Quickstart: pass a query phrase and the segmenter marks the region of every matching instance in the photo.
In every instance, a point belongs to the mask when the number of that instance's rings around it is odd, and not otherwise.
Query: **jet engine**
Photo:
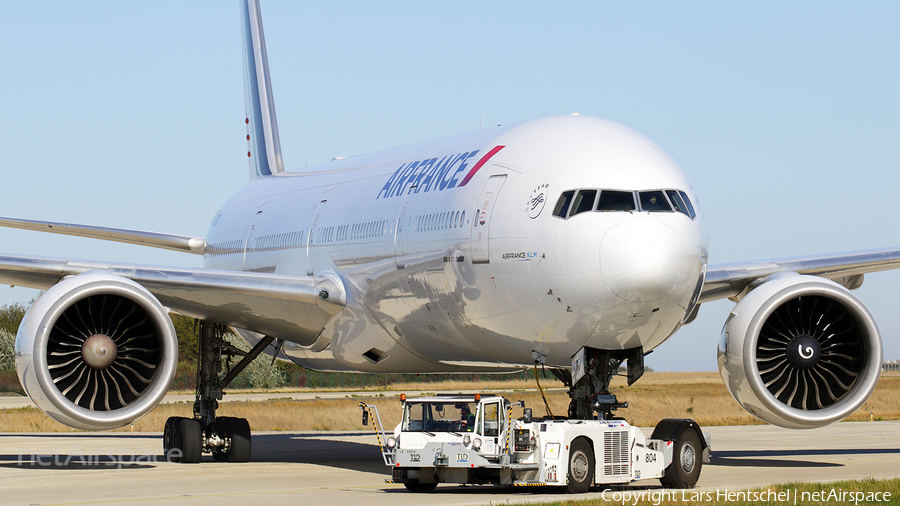
[[[790,428],[817,428],[845,418],[859,408],[873,391],[879,378],[882,361],[882,342],[876,323],[866,307],[844,287],[827,279],[793,273],[775,275],[749,292],[734,308],[722,331],[718,351],[719,370],[727,387],[736,400],[750,413],[769,423]]]
[[[21,384],[36,405],[44,412],[61,423],[77,428],[91,430],[106,430],[126,425],[146,414],[160,402],[174,379],[178,353],[176,333],[166,310],[152,294],[137,283],[105,271],[93,270],[64,280],[47,290],[28,310],[19,328],[16,340],[16,366]]]

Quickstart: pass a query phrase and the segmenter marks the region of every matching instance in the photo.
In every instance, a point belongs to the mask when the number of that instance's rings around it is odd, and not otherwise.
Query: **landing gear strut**
[[[203,452],[211,453],[216,461],[248,462],[251,455],[251,434],[247,419],[230,417],[216,417],[217,402],[222,399],[225,387],[275,339],[266,335],[251,351],[245,352],[228,343],[224,338],[225,327],[204,321],[200,323],[200,350],[196,398],[193,408],[193,418],[171,417],[166,421],[163,438],[164,453],[171,462],[198,463]],[[231,359],[235,356],[244,357],[221,377],[223,353],[226,358],[226,365],[230,366]]]
[[[577,368],[571,372],[564,369],[554,369],[550,371],[568,387],[568,393],[571,399],[567,415],[569,419],[594,419],[607,420],[617,418],[612,414],[616,409],[629,407],[627,402],[620,403],[614,394],[609,393],[609,385],[619,366],[627,359],[628,367],[627,377],[629,386],[643,374],[643,348],[638,348],[627,350],[602,350],[586,347],[581,349],[583,369]]]
[[[611,381],[621,364],[627,360],[627,380],[629,387],[642,376],[644,370],[643,359],[643,348],[623,350],[605,350],[583,347],[573,358],[573,369],[551,369],[552,373],[566,386],[571,400],[567,415],[569,419],[625,420],[612,414],[616,409],[629,407],[627,402],[621,403],[608,391]],[[669,418],[659,422],[650,437],[651,440],[666,442],[672,457],[660,481],[665,488],[693,488],[699,477],[702,465],[709,462],[710,442],[694,420]],[[580,459],[575,443],[580,440],[576,439],[571,446],[569,468],[576,471],[581,468],[593,469],[594,462],[589,459]],[[580,478],[583,473],[570,472],[568,490],[573,493],[586,490],[590,480],[582,484]]]

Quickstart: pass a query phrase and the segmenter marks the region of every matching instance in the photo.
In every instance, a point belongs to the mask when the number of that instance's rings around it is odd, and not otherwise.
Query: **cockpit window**
[[[657,189],[637,191],[598,189],[578,189],[562,192],[554,208],[553,215],[565,219],[592,210],[600,212],[623,211],[631,212],[639,209],[646,212],[668,212],[677,211],[692,219],[696,218],[696,212],[686,192],[674,189]]]
[[[641,209],[644,211],[656,212],[663,211],[670,211],[672,210],[662,191],[660,190],[656,190],[652,191],[644,191],[639,193],[640,197]]]
[[[679,191],[680,194],[688,210],[690,218],[694,219],[696,215],[694,208],[688,196],[684,191]]]
[[[680,195],[677,190],[666,190],[666,193],[670,200],[676,211],[680,212],[690,217],[690,212],[689,212]]]
[[[601,192],[596,211],[632,211],[636,209],[634,200],[634,196],[632,192],[621,191],[603,190]]]
[[[570,204],[575,191],[567,191],[562,194],[556,205],[554,209],[553,215],[563,218],[567,216]]]
[[[587,211],[592,211],[597,192],[597,190],[580,190],[575,198],[570,216],[572,216]]]

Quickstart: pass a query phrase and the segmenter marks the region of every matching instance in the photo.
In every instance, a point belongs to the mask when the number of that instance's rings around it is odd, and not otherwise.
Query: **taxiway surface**
[[[253,435],[253,461],[245,464],[217,463],[206,456],[201,464],[169,464],[162,459],[160,433],[87,433],[41,434],[0,433],[0,504],[54,505],[87,504],[243,505],[259,501],[269,504],[314,504],[318,506],[357,504],[380,505],[450,504],[454,505],[551,501],[562,497],[558,490],[541,488],[508,488],[441,485],[431,494],[411,494],[401,485],[385,484],[388,475],[372,432],[307,432],[299,433],[258,433]],[[814,430],[798,431],[769,426],[704,427],[713,436],[713,462],[704,466],[698,487],[702,490],[738,489],[792,481],[826,481],[867,477],[886,478],[900,476],[900,421],[880,422],[845,422]],[[656,479],[634,484],[659,488]],[[599,490],[585,496],[600,496]]]

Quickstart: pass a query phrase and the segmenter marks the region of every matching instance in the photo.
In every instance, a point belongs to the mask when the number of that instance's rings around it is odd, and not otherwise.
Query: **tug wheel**
[[[408,491],[418,493],[427,493],[433,491],[436,487],[438,483],[420,483],[416,482],[414,483],[408,482],[404,484]]]
[[[700,437],[694,429],[686,429],[675,440],[673,451],[673,462],[666,468],[664,476],[659,480],[665,488],[686,489],[693,488],[698,481],[702,465],[702,449]]]
[[[574,494],[583,493],[587,492],[593,482],[595,465],[593,451],[590,445],[586,439],[581,437],[575,439],[570,446],[568,462],[566,492]]]

